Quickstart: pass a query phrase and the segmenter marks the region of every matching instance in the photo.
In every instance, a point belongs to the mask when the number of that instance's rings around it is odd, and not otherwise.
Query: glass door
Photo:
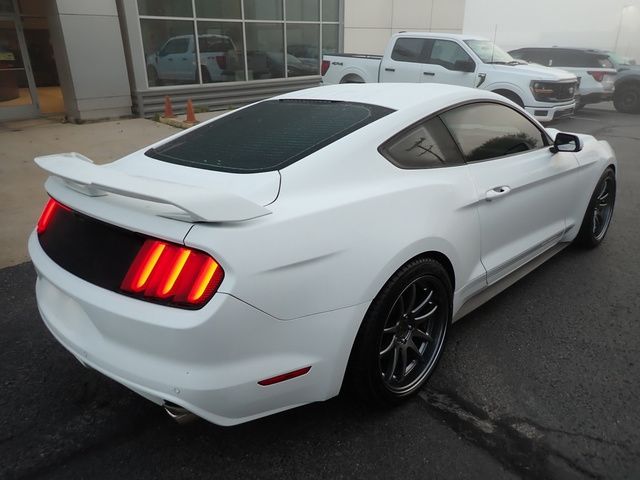
[[[36,116],[38,112],[38,103],[33,76],[31,71],[24,37],[17,19],[16,15],[10,15],[8,11],[4,13],[2,0],[0,0],[0,121],[4,120]],[[12,5],[5,0],[4,7]]]

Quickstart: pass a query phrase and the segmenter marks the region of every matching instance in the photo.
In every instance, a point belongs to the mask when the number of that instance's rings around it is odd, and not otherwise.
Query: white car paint
[[[39,310],[48,329],[81,363],[99,371],[158,404],[168,400],[216,424],[233,425],[339,394],[353,342],[369,305],[391,275],[414,256],[433,251],[447,258],[456,277],[452,309],[454,320],[460,317],[466,304],[514,268],[557,245],[573,241],[600,174],[617,162],[609,144],[581,135],[582,152],[552,154],[548,148],[455,167],[406,171],[393,165],[377,151],[379,146],[394,134],[451,105],[482,100],[514,105],[494,93],[443,85],[413,84],[338,85],[293,92],[276,98],[360,102],[392,108],[396,111],[338,140],[273,174],[230,174],[179,166],[146,157],[143,149],[108,165],[91,168],[86,177],[66,167],[60,156],[45,187],[52,197],[79,212],[119,227],[202,250],[213,256],[224,269],[225,277],[216,295],[200,310],[184,310],[146,302],[92,285],[61,268],[44,252],[35,230],[29,240],[29,251],[38,275],[36,291]],[[159,182],[170,180],[179,192],[211,185],[221,196],[202,199],[199,210],[209,201],[214,212],[220,200],[234,210],[234,195],[270,211],[267,215],[236,221],[199,221],[177,215],[175,204],[184,207],[185,199],[157,189]],[[257,384],[260,380],[311,365],[308,374],[266,387]],[[99,172],[112,181],[124,175],[128,189],[102,189]],[[487,191],[506,185],[513,190],[507,195],[487,201]],[[145,197],[130,189],[133,184],[155,193]],[[266,193],[277,182],[276,198]]]
[[[414,82],[437,83],[473,87],[493,92],[500,90],[511,92],[520,98],[525,109],[540,121],[549,121],[564,115],[571,114],[576,105],[573,97],[561,102],[538,101],[531,91],[532,82],[576,83],[577,79],[574,74],[562,70],[549,68],[537,65],[504,65],[485,63],[466,42],[474,40],[487,40],[481,37],[457,34],[422,32],[401,32],[393,35],[389,41],[383,56],[349,55],[324,55],[324,60],[329,62],[329,67],[323,78],[323,83],[327,85],[351,82],[373,83],[380,82]],[[393,60],[392,53],[398,39],[432,39],[443,44],[455,44],[471,58],[475,64],[475,69],[471,72],[451,70],[437,64]]]

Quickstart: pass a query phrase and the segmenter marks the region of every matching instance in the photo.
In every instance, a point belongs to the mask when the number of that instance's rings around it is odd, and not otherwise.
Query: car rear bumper
[[[286,321],[276,319],[230,295],[219,293],[201,310],[182,310],[141,301],[97,287],[67,272],[51,260],[43,251],[36,235],[32,234],[29,240],[29,252],[37,272],[36,296],[39,310],[44,322],[55,338],[83,364],[100,372],[156,403],[172,402],[218,425],[233,425],[300,405],[329,398],[339,392],[352,343],[368,305],[364,304]],[[308,366],[312,368],[306,375],[265,387],[258,385],[258,381]]]
[[[576,102],[572,101],[572,102],[559,105],[545,106],[525,107],[525,110],[539,121],[546,122],[574,114]]]
[[[591,93],[583,95],[576,97],[577,102],[579,105],[583,105],[603,102],[607,101],[611,101],[613,97],[613,91],[608,92],[603,92]]]

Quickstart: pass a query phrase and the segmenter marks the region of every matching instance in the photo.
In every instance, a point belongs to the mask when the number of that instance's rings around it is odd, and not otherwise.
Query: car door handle
[[[511,191],[511,188],[507,186],[498,186],[486,192],[485,200],[490,201],[496,198],[503,196],[507,194]]]
[[[393,68],[385,68],[385,71],[390,72],[395,72],[395,69]]]
[[[435,76],[435,73],[433,72],[423,72],[423,75],[430,76]]]
[[[173,61],[173,58],[168,58],[167,60],[171,62]]]

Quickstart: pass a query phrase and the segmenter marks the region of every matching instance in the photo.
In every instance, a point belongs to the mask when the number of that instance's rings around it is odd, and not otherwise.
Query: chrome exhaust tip
[[[163,407],[166,412],[173,420],[182,425],[190,423],[197,419],[198,417],[184,408],[178,405],[168,401],[164,401]]]

